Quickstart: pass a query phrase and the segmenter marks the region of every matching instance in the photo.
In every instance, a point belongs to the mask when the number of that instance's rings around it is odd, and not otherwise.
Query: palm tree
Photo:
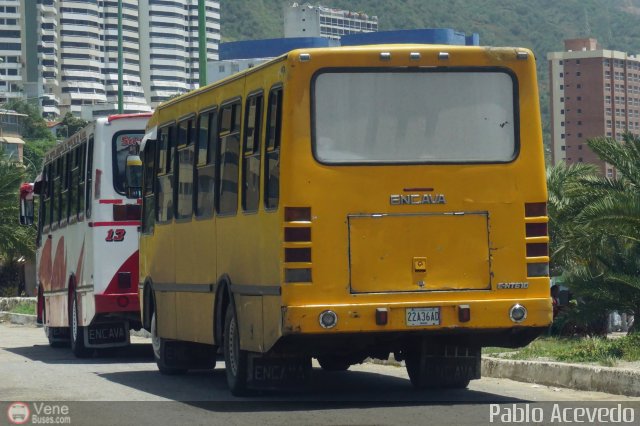
[[[563,232],[555,237],[559,239],[552,246],[559,262],[564,268],[567,283],[572,289],[592,305],[601,309],[617,309],[640,315],[640,138],[627,133],[621,143],[611,138],[595,138],[587,142],[590,148],[602,159],[616,168],[617,176],[612,178],[597,176],[592,174],[580,177],[577,182],[564,183],[570,188],[567,193],[569,200],[565,203],[560,203],[559,215],[552,220],[563,222],[560,228]],[[552,200],[552,182],[550,181],[550,205],[559,204]]]
[[[20,165],[10,161],[5,157],[3,152],[0,150],[0,261],[10,262],[20,257],[32,257],[34,253],[34,249],[35,233],[33,228],[27,227],[19,227],[18,222],[19,211],[18,196],[19,187],[24,178],[24,168]]]

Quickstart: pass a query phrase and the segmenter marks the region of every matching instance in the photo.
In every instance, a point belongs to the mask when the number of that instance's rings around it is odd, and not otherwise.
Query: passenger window
[[[143,198],[142,233],[149,234],[153,233],[155,223],[156,211],[154,190],[153,185],[155,178],[155,168],[156,152],[158,145],[157,140],[156,143],[147,143],[144,151],[143,152],[144,163],[143,174]]]
[[[177,153],[178,167],[175,171],[177,178],[177,214],[176,219],[184,219],[191,218],[193,213],[194,163],[195,158],[194,123],[194,117],[181,121],[178,127],[180,136],[178,140],[179,147]]]
[[[41,198],[42,202],[41,215],[39,222],[42,223],[42,228],[48,227],[51,223],[51,165],[47,164],[44,168],[43,178],[43,183],[42,184],[44,193]]]
[[[94,139],[93,135],[89,137],[87,152],[86,182],[85,180],[86,188],[86,196],[85,201],[86,215],[87,219],[91,217],[91,204],[92,200],[93,178],[93,155]]]
[[[215,177],[216,157],[215,153],[216,147],[215,142],[217,138],[217,110],[214,110],[201,114],[199,118],[199,130],[197,160],[197,166],[195,171],[196,197],[196,217],[203,218],[213,216],[215,201]]]
[[[240,139],[241,107],[240,100],[221,108],[219,120],[220,120],[218,139],[218,143],[219,173],[217,181],[218,189],[217,212],[222,215],[233,215],[237,213],[238,195],[238,187]]]
[[[282,100],[283,92],[281,87],[270,90],[267,117],[266,142],[264,184],[264,199],[265,209],[277,209],[279,200],[279,185],[280,165],[279,161],[282,120]]]
[[[264,96],[262,93],[250,96],[247,100],[245,111],[245,120],[242,174],[242,207],[244,211],[250,212],[254,212],[258,210],[260,191],[260,154],[261,150],[260,146],[262,123],[263,100]]]
[[[86,154],[86,143],[82,143],[78,149],[79,173],[78,172],[79,179],[77,199],[77,216],[79,221],[82,221],[84,216],[85,200],[85,180],[86,172],[85,174]]]
[[[160,223],[165,223],[173,220],[174,214],[173,198],[174,196],[174,185],[171,162],[172,156],[172,140],[173,126],[167,126],[159,131],[159,141],[158,168],[156,188],[157,192],[156,202],[157,220]]]

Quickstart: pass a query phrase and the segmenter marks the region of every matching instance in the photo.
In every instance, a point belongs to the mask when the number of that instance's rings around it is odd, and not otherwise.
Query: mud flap
[[[312,370],[310,358],[286,357],[271,357],[260,354],[248,353],[247,383],[249,388],[254,389],[267,389],[271,390],[275,389],[284,390],[298,389],[306,386],[310,379]]]
[[[166,367],[170,368],[190,370],[205,369],[211,369],[215,367],[216,361],[216,352],[215,347],[210,345],[187,342],[167,340],[162,346],[163,353],[162,358]]]
[[[82,331],[84,332],[84,346],[88,348],[98,348],[121,347],[129,345],[130,342],[129,327],[127,322],[118,322],[116,323],[99,323],[93,324],[87,327],[82,327]]]

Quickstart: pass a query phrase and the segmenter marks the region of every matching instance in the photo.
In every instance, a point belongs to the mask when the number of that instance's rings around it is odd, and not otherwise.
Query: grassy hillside
[[[640,0],[402,0],[323,0],[314,4],[365,12],[370,15],[378,15],[381,30],[421,28],[452,28],[469,33],[478,32],[483,45],[519,46],[531,48],[537,57],[545,137],[548,140],[549,121],[548,116],[547,71],[546,52],[563,50],[563,40],[567,38],[596,37],[604,48],[635,53],[640,49]],[[282,0],[221,0],[222,41],[283,37],[283,6],[291,2]]]

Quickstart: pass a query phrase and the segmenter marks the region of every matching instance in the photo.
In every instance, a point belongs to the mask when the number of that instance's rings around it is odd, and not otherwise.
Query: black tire
[[[318,362],[323,370],[328,371],[345,371],[349,369],[351,365],[345,358],[336,356],[328,355],[317,357]]]
[[[434,389],[439,388],[464,389],[468,387],[470,379],[466,378],[459,378],[455,379],[451,378],[445,378],[428,373],[426,366],[421,365],[419,350],[415,352],[407,354],[405,361],[406,369],[413,386],[418,389]]]
[[[69,324],[70,346],[74,355],[79,358],[86,358],[92,354],[92,350],[86,347],[85,338],[84,327],[79,326],[79,318],[77,304],[77,295],[74,290],[73,296],[70,300],[71,304],[69,307]]]
[[[165,358],[166,354],[166,348],[167,340],[157,335],[157,322],[156,313],[154,309],[151,320],[151,325],[150,329],[154,359],[161,374],[170,375],[178,375],[187,373],[187,369],[181,368],[177,368],[169,366]]]
[[[248,359],[247,352],[240,349],[238,327],[235,310],[232,303],[227,308],[225,319],[224,335],[223,339],[224,343],[224,354],[227,383],[231,393],[235,396],[243,396],[247,394],[247,379]]]
[[[69,347],[68,328],[58,327],[59,328],[49,327],[46,322],[46,306],[43,301],[42,318],[42,324],[45,335],[48,341],[50,347],[55,348],[65,348]],[[58,337],[54,337],[57,333]],[[59,337],[62,335],[64,338]]]

